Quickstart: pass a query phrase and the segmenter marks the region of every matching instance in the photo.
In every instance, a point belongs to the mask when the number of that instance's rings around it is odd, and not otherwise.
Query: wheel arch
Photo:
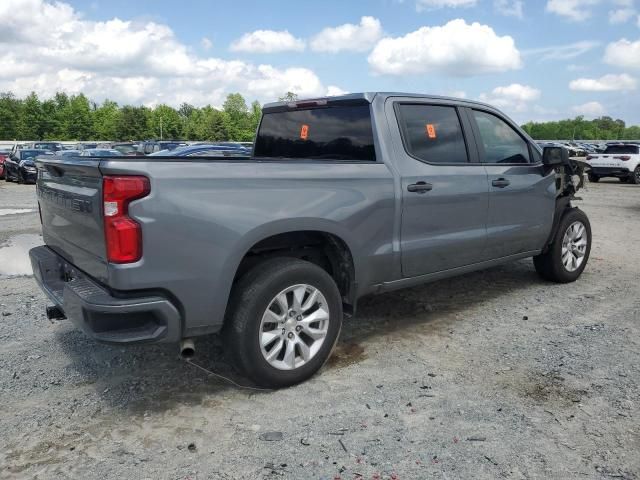
[[[336,223],[314,219],[297,219],[293,221],[279,221],[260,226],[245,234],[232,255],[228,259],[225,269],[227,278],[233,278],[229,290],[229,298],[234,285],[249,269],[266,259],[285,256],[307,260],[322,267],[334,278],[342,296],[345,313],[350,314],[355,313],[357,294],[358,259],[354,243],[349,233]],[[229,306],[228,301],[226,311]]]

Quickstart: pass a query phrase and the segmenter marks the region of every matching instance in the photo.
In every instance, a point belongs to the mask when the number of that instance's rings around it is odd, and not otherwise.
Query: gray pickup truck
[[[366,93],[266,105],[251,157],[217,159],[188,157],[38,158],[37,192],[45,245],[30,251],[35,278],[54,304],[47,310],[49,318],[69,318],[95,340],[117,344],[179,342],[185,353],[193,353],[193,337],[221,332],[238,369],[258,384],[271,387],[288,386],[309,378],[325,363],[338,339],[344,314],[353,317],[359,297],[408,287],[528,257],[544,280],[563,282],[576,281],[587,264],[592,236],[587,215],[570,204],[579,182],[565,149],[539,147],[516,124],[492,106],[465,100],[412,94]]]

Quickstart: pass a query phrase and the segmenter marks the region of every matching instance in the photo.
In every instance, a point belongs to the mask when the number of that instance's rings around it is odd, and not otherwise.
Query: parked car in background
[[[139,142],[137,150],[137,155],[148,155],[159,151],[166,150],[173,150],[179,147],[187,146],[186,142],[178,140],[163,140],[159,141],[154,140],[150,141]]]
[[[138,144],[133,142],[119,142],[121,143],[100,144],[97,148],[104,148],[113,149],[119,151],[121,155],[133,156],[137,155],[138,148]]]
[[[26,148],[34,149],[39,150],[46,150],[55,152],[59,151],[64,150],[64,146],[58,142],[34,142],[29,144],[28,144]]]
[[[39,156],[45,156],[54,155],[54,153],[48,150],[28,149],[18,149],[9,156],[5,161],[5,181],[10,182],[16,181],[19,183],[35,183],[37,176],[37,172],[34,159]]]
[[[4,149],[0,149],[0,179],[4,179],[5,177],[5,162],[10,153],[11,150],[8,148],[2,148]]]
[[[590,168],[588,174],[590,182],[598,182],[600,178],[609,177],[613,177],[617,178],[621,181],[636,184],[640,184],[640,145],[620,143],[621,144],[608,144],[603,153],[597,154],[592,154],[586,157],[586,162]]]
[[[79,150],[64,150],[56,153],[56,155],[64,157],[69,157],[80,156],[82,152]]]
[[[80,152],[80,156],[85,157],[106,157],[123,156],[118,150],[112,149],[106,149],[94,148],[92,149],[85,149]]]
[[[519,126],[494,107],[472,101],[413,94],[364,93],[297,102],[281,102],[265,106],[252,156],[230,161],[157,156],[141,162],[121,158],[38,159],[43,245],[29,251],[35,278],[50,299],[49,318],[68,318],[96,340],[120,344],[179,342],[184,356],[194,353],[193,337],[222,332],[225,348],[240,370],[265,387],[286,387],[309,378],[325,363],[337,342],[345,312],[352,315],[360,298],[530,257],[542,279],[565,283],[577,280],[588,263],[592,234],[586,213],[570,205],[578,184],[572,162],[563,148],[539,148]]]
[[[247,157],[251,155],[251,150],[239,145],[230,146],[230,145],[208,144],[203,145],[193,145],[180,147],[173,150],[163,150],[149,155],[150,157],[154,157],[158,156],[163,157],[169,156],[182,157],[215,157],[219,158],[230,157]]]
[[[97,148],[99,144],[95,143],[82,142],[75,145],[75,149],[79,150],[92,149]]]

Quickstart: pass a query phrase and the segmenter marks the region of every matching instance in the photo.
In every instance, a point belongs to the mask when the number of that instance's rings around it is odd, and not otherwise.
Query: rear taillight
[[[615,156],[612,158],[618,159],[623,161],[627,161],[630,160],[631,157],[629,156]]]
[[[137,261],[142,257],[142,237],[140,224],[128,216],[128,206],[131,201],[147,196],[150,191],[150,184],[148,178],[141,176],[104,176],[103,181],[103,208],[106,244],[107,260],[112,263],[129,263]]]
[[[596,158],[595,156],[589,155],[586,157],[586,160],[590,160]]]

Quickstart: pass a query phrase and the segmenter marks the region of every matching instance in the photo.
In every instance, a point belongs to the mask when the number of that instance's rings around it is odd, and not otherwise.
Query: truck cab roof
[[[264,105],[263,110],[267,112],[271,110],[279,110],[283,108],[291,108],[294,106],[301,107],[318,105],[316,106],[347,103],[372,103],[375,98],[380,98],[385,99],[389,97],[409,97],[418,99],[435,100],[441,101],[444,100],[455,103],[476,105],[486,107],[493,109],[494,107],[482,102],[460,98],[445,96],[422,94],[403,92],[361,92],[335,96],[299,99],[294,101],[281,101],[268,103]]]

